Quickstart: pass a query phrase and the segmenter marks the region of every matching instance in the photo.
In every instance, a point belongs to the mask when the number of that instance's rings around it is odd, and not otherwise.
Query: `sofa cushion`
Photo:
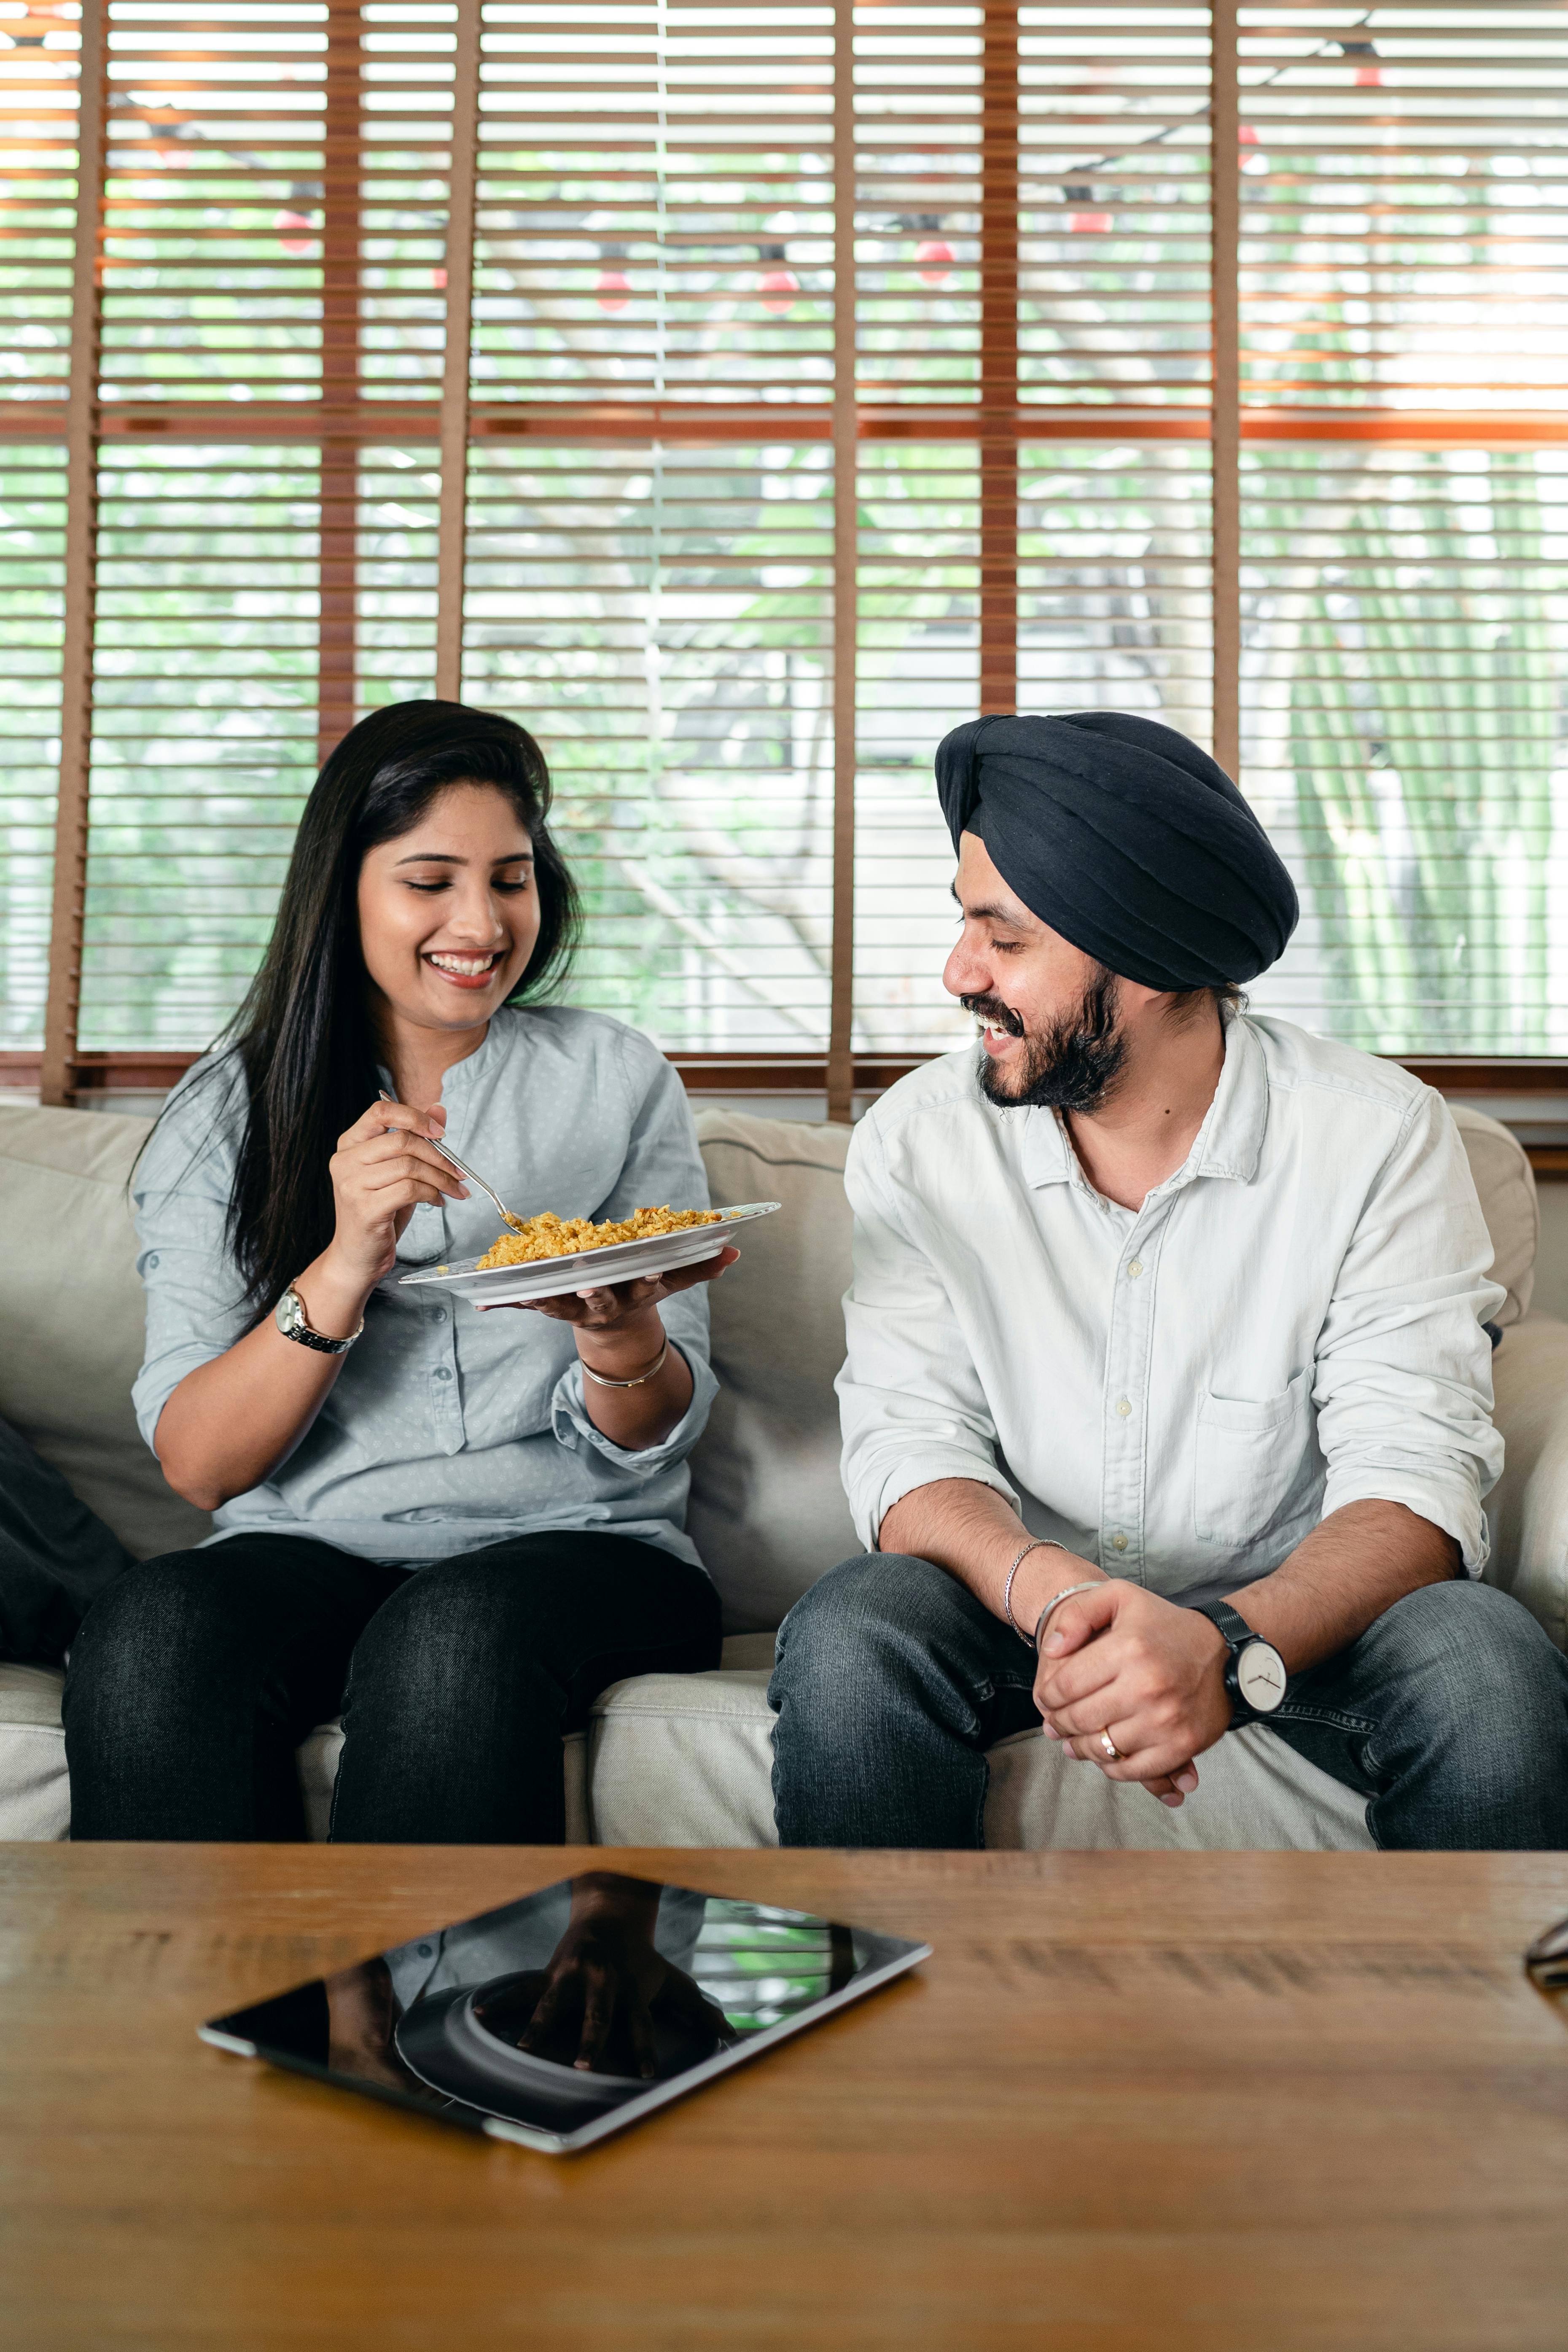
[[[68,1779],[60,1712],[61,1674],[42,1668],[0,1662],[0,1842],[59,1840],[68,1835],[69,1815]]]
[[[989,1751],[991,1779],[984,1818],[986,1843],[994,1848],[1147,1851],[1371,1850],[1374,1843],[1366,1826],[1365,1802],[1264,1727],[1257,1725],[1230,1735],[1199,1759],[1200,1789],[1179,1809],[1166,1809],[1136,1785],[1113,1783],[1095,1769],[1077,1767],[1037,1730],[1017,1734]]]
[[[773,1716],[766,1700],[772,1639],[727,1643],[723,1670],[693,1675],[648,1675],[620,1683],[600,1696],[587,1728],[563,1742],[567,1842],[687,1846],[757,1846],[776,1844],[771,1787]],[[1341,1848],[1369,1845],[1361,1801],[1260,1728],[1232,1736],[1202,1759],[1199,1795],[1173,1814],[1135,1789],[1116,1789],[1097,1772],[1078,1770],[1038,1734],[1023,1734],[993,1748],[985,1838],[992,1847],[1234,1849],[1250,1847]],[[69,1800],[59,1708],[60,1675],[37,1669],[0,1665],[0,1839],[58,1839],[68,1834]],[[319,1727],[298,1751],[310,1834],[325,1838],[342,1734],[336,1724]]]
[[[328,1835],[332,1794],[343,1738],[339,1720],[318,1727],[296,1752],[310,1836],[323,1841]],[[588,1785],[590,1733],[581,1730],[568,1735],[563,1743],[566,1841],[576,1844],[593,1842]],[[731,1672],[700,1679],[735,1680],[735,1672],[762,1669],[765,1685],[773,1653],[773,1633],[729,1638],[722,1645],[721,1667]],[[617,1686],[635,1693],[654,1683],[668,1684],[679,1691],[693,1678],[666,1675],[646,1677]],[[0,1765],[0,1790],[5,1785]]]
[[[713,1363],[721,1386],[706,1431],[692,1456],[689,1529],[722,1597],[727,1631],[772,1630],[818,1575],[859,1549],[838,1477],[839,1430],[833,1382],[844,1357],[842,1297],[849,1281],[851,1218],[842,1181],[850,1129],[711,1109],[699,1114],[698,1132],[715,1203],[778,1199],[784,1213],[752,1226],[742,1238],[741,1261],[710,1290]]]
[[[697,1121],[714,1199],[780,1198],[785,1213],[752,1230],[739,1265],[712,1294],[715,1365],[725,1386],[693,1461],[691,1530],[724,1598],[730,1630],[771,1629],[816,1576],[857,1549],[837,1475],[838,1422],[832,1383],[843,1357],[842,1296],[849,1278],[850,1217],[841,1181],[849,1129],[706,1110]],[[127,1183],[148,1119],[81,1111],[0,1107],[0,1186],[9,1230],[26,1238],[14,1252],[0,1312],[0,1409],[139,1557],[199,1541],[211,1522],[173,1495],[134,1427],[129,1392],[142,1357],[143,1313]],[[1498,1320],[1510,1326],[1528,1310],[1539,1223],[1533,1178],[1518,1140],[1482,1112],[1455,1107],[1496,1252],[1494,1270],[1510,1293]]]
[[[1493,1547],[1486,1578],[1527,1606],[1560,1650],[1568,1648],[1568,1323],[1533,1313],[1506,1333],[1493,1358],[1496,1423],[1506,1438],[1504,1472],[1486,1504]]]
[[[1493,1246],[1492,1276],[1509,1293],[1494,1319],[1504,1329],[1521,1320],[1530,1309],[1541,1222],[1535,1180],[1525,1149],[1517,1137],[1498,1121],[1467,1105],[1455,1103],[1450,1108],[1464,1144]]]
[[[11,1244],[0,1309],[0,1413],[22,1433],[139,1558],[199,1542],[210,1530],[210,1520],[173,1494],[136,1428],[130,1394],[142,1355],[144,1316],[127,1185],[151,1120],[67,1110],[0,1108],[0,1192]]]

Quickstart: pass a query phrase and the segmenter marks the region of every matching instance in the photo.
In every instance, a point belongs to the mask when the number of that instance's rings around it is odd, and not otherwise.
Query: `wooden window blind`
[[[1309,919],[1258,1001],[1379,1051],[1539,1055],[1563,1051],[1566,974],[1555,814],[1568,775],[1562,734],[1568,633],[1564,380],[1568,366],[1568,26],[1558,9],[1439,4],[1359,14],[1292,5],[1241,14],[1241,305],[1243,681],[1247,782],[1310,895]]]
[[[58,1102],[157,1086],[216,1034],[255,969],[302,798],[324,750],[368,707],[412,694],[459,695],[515,712],[544,739],[593,918],[577,995],[645,1026],[700,1082],[826,1086],[832,1108],[963,1030],[940,989],[951,859],[930,782],[935,737],[976,710],[1115,705],[1165,716],[1236,767],[1305,888],[1302,930],[1254,1001],[1381,1051],[1545,1070],[1568,1049],[1561,836],[1568,446],[1560,398],[1568,352],[1568,22],[1554,0],[1375,8],[880,0],[0,0],[0,219],[7,331],[0,394],[0,611],[14,680],[4,715],[4,1070]]]

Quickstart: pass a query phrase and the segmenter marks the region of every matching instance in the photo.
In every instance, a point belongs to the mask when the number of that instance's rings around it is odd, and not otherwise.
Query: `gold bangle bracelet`
[[[654,1380],[664,1370],[669,1352],[669,1344],[667,1339],[655,1363],[645,1373],[629,1380],[617,1380],[609,1378],[595,1371],[580,1357],[581,1368],[585,1378],[595,1384],[609,1389],[627,1390],[643,1385]]]

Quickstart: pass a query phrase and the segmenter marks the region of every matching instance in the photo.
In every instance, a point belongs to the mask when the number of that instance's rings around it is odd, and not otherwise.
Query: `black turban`
[[[1064,716],[991,717],[961,726],[943,738],[935,758],[939,795],[956,850],[964,830],[978,835],[1007,885],[1041,920],[1113,972],[1162,992],[1247,982],[1279,958],[1300,917],[1293,882],[1238,788],[1211,758],[1180,732],[1147,718],[1093,709]]]

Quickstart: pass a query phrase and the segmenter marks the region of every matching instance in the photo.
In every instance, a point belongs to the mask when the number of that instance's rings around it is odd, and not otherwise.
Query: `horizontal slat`
[[[55,804],[58,771],[61,693],[66,478],[63,449],[0,447],[0,655],[6,686],[0,705],[0,1043],[8,1050],[41,1045],[47,969]]]
[[[584,990],[674,1042],[779,1053],[826,1030],[833,284],[831,19],[806,0],[634,0],[611,13],[490,3],[484,16],[467,689],[533,716],[561,766],[563,832],[583,856],[595,919]],[[1297,866],[1308,915],[1272,1001],[1348,1033],[1441,1045],[1559,1038],[1552,929],[1560,579],[1568,526],[1552,476],[1568,441],[1560,283],[1568,213],[1568,21],[1558,7],[1331,9],[1243,10],[1248,782]],[[354,589],[330,625],[351,636],[358,706],[429,689],[452,16],[437,0],[365,13],[355,128],[322,0],[219,12],[111,0],[103,472],[86,1034],[203,1040],[229,1009],[259,946],[315,751],[322,429],[359,447],[352,498],[334,473],[326,522],[357,512]],[[1011,201],[1006,142],[980,114],[980,7],[865,1],[855,18],[857,393],[861,409],[859,1034],[891,1055],[958,1034],[936,981],[952,923],[930,749],[978,694],[979,530],[1011,511],[1011,477],[982,504],[978,447],[1019,442],[1018,692],[1037,708],[1111,700],[1208,728],[1206,27],[1201,11],[1152,5],[1019,10],[1017,398],[981,415],[979,381],[1013,340],[994,302],[981,329],[981,244]],[[0,53],[0,217],[12,307],[0,422],[23,463],[58,468],[68,277],[73,32],[51,18],[53,47]],[[15,741],[52,742],[51,556],[18,538],[0,577]],[[19,793],[7,842],[18,873],[47,851],[47,797]]]
[[[478,407],[470,417],[472,439],[644,446],[651,440],[710,446],[763,438],[809,443],[831,438],[831,407],[826,404],[605,404],[551,403],[529,409]],[[437,441],[437,406],[389,401],[341,406],[294,402],[129,404],[103,412],[103,438],[191,443],[295,440],[314,446],[326,435],[363,443]],[[1209,439],[1209,415],[1199,409],[1036,408],[991,415],[972,407],[860,404],[858,436],[868,444],[940,439],[959,443],[1157,439],[1201,443]],[[1242,438],[1256,442],[1319,440],[1424,448],[1510,448],[1568,444],[1568,408],[1478,415],[1462,411],[1254,409],[1243,412]],[[64,434],[64,410],[56,403],[0,400],[0,445],[58,441]]]
[[[98,608],[91,803],[80,1036],[84,1047],[206,1045],[242,996],[268,932],[295,824],[315,768],[320,469],[313,451],[299,448],[119,447],[105,449],[100,473]]]
[[[942,968],[953,940],[952,849],[936,802],[931,753],[946,729],[978,715],[980,470],[972,457],[948,445],[862,452],[857,836],[857,1050],[895,1056],[946,1048],[972,1034],[972,1024],[941,987]],[[1203,740],[1211,731],[1208,474],[1205,449],[1132,444],[1023,446],[1018,482],[1018,698],[1022,709],[1123,707],[1159,715]]]
[[[1445,5],[1377,9],[1360,16],[1289,0],[1283,6],[1241,12],[1243,397],[1296,406],[1451,407],[1459,412],[1549,406],[1568,379],[1568,301],[1562,297],[1568,244],[1568,24],[1554,5],[1477,10],[1461,25]]]
[[[638,1023],[668,1046],[807,1045],[826,1035],[832,800],[831,646],[832,471],[827,451],[775,446],[720,451],[478,451],[470,467],[464,680],[468,698],[508,709],[541,736],[556,778],[559,838],[584,887],[593,913],[574,995]]]
[[[342,391],[343,327],[348,326],[347,378],[363,398],[436,396],[440,375],[452,47],[449,9],[438,0],[395,0],[364,12],[360,39],[335,48],[325,0],[251,7],[232,23],[164,0],[109,0],[110,107],[103,261],[102,394],[106,402],[320,400],[324,389]],[[343,314],[332,273],[345,252],[360,280]],[[341,341],[334,365],[324,368],[323,354],[335,333]]]
[[[47,4],[0,19],[0,398],[10,404],[59,403],[64,400],[69,360],[76,157],[75,114],[79,37],[74,24]]]
[[[1554,961],[1555,846],[1564,754],[1561,712],[1568,657],[1568,616],[1559,590],[1568,547],[1568,460],[1561,451],[1353,452],[1322,446],[1246,453],[1243,476],[1247,784],[1309,892],[1306,920],[1282,963],[1253,990],[1259,1003],[1379,1049],[1414,1054],[1558,1052],[1568,1039],[1568,987]]]
[[[495,3],[485,9],[481,75],[477,275],[472,371],[475,398],[542,401],[597,396],[731,402],[764,386],[770,403],[827,402],[831,392],[834,283],[831,264],[831,27],[819,6],[740,8],[721,21],[678,5],[620,9],[596,31],[594,15]]]

